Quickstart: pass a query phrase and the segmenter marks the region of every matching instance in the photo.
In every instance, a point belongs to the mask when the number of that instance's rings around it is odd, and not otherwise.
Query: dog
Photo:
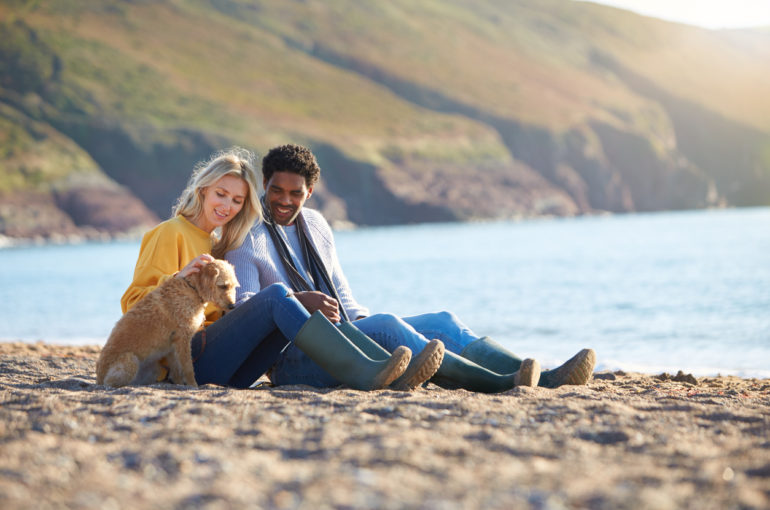
[[[196,387],[190,344],[192,337],[203,325],[205,318],[204,311],[207,303],[212,303],[225,311],[234,308],[235,292],[238,282],[232,265],[222,260],[215,260],[202,267],[200,271],[187,276],[170,278],[144,297],[117,322],[100,353],[96,366],[97,384],[118,387],[133,384],[150,384],[156,382],[163,369],[159,362],[163,357],[168,361],[170,379],[174,382]]]

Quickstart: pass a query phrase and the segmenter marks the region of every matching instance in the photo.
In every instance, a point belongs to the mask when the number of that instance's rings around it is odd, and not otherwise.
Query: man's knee
[[[399,328],[403,327],[405,323],[397,316],[393,314],[387,313],[381,313],[375,315],[378,325],[382,328],[390,329]]]
[[[460,320],[453,312],[447,311],[440,311],[428,315],[433,315],[435,319],[441,323],[445,324],[450,323],[455,325],[460,324]]]
[[[440,311],[404,318],[404,321],[411,325],[420,332],[434,334],[443,333],[447,335],[454,336],[459,332],[467,329],[460,320],[454,313],[447,311]]]

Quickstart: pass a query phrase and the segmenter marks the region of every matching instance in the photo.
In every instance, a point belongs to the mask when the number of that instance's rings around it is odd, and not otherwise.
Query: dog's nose
[[[233,303],[234,304],[230,304],[228,307],[229,310],[231,310],[235,308],[235,304]]]

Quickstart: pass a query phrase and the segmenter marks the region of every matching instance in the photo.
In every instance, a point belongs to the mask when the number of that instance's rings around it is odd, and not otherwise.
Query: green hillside
[[[565,0],[343,1],[270,2],[229,0],[150,2],[57,0],[3,2],[0,13],[0,229],[12,222],[1,213],[16,193],[51,194],[64,216],[73,214],[59,197],[63,190],[106,187],[137,197],[158,217],[167,217],[194,163],[214,151],[237,143],[262,153],[272,145],[288,142],[308,143],[316,152],[325,175],[314,202],[333,219],[372,224],[614,211],[658,210],[726,205],[747,206],[770,202],[770,31],[714,32],[650,19],[608,7]],[[156,219],[145,210],[136,226]],[[81,217],[73,224],[89,226],[90,219]]]

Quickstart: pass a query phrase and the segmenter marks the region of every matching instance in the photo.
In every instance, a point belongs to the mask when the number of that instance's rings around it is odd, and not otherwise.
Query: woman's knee
[[[237,316],[249,316],[256,311],[265,311],[271,309],[276,303],[286,299],[293,292],[284,283],[275,283],[263,288],[257,293],[252,296],[233,311],[225,315],[220,321],[226,319],[229,315],[232,320]]]
[[[264,288],[259,294],[265,293],[265,296],[282,299],[290,296],[293,292],[286,284],[279,282],[270,285]]]

